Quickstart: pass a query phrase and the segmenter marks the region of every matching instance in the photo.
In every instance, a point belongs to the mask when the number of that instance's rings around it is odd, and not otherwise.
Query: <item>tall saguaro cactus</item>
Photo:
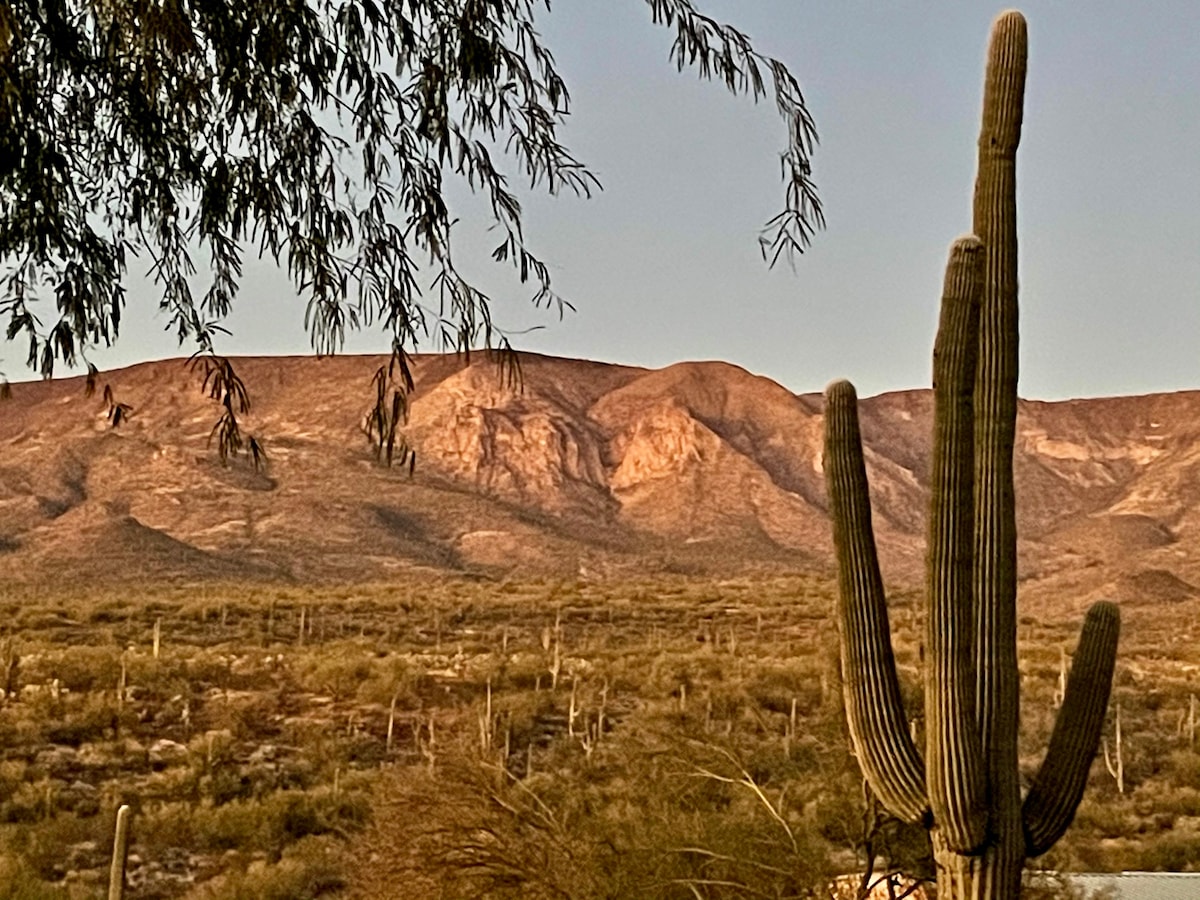
[[[974,235],[957,240],[950,251],[934,355],[934,426],[928,548],[924,753],[910,736],[890,643],[887,608],[876,554],[854,388],[847,382],[834,382],[826,391],[825,467],[839,569],[839,616],[847,719],[856,754],[872,789],[895,815],[930,828],[938,876],[938,900],[1008,900],[1019,896],[1024,859],[1044,853],[1066,830],[1078,805],[1098,745],[1110,690],[1119,629],[1118,608],[1104,601],[1089,609],[1047,754],[1023,803],[1020,797],[1017,742],[1019,676],[1016,655],[1016,532],[1012,466],[1017,396],[1017,257],[1014,160],[1021,128],[1027,44],[1025,22],[1019,12],[999,16],[990,38],[974,210]]]

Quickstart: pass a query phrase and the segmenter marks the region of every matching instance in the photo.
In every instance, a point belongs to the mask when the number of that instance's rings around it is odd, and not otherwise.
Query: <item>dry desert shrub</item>
[[[692,898],[807,897],[831,876],[825,843],[772,786],[768,794],[730,753],[715,752],[703,763],[683,760],[674,753],[626,747],[620,758],[595,759],[587,772],[554,771],[520,778],[500,767],[465,758],[449,759],[432,772],[424,767],[393,771],[382,784],[387,797],[377,806],[375,824],[361,844],[367,860],[353,872],[350,896],[357,900],[418,897],[553,900],[613,900],[636,897],[657,900]]]

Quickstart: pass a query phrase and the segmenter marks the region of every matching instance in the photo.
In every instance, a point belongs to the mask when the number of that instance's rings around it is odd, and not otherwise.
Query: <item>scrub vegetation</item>
[[[331,897],[803,897],[842,873],[932,872],[926,832],[888,817],[864,789],[846,739],[838,673],[833,580],[815,576],[724,581],[658,577],[641,582],[487,582],[456,580],[321,589],[233,585],[63,591],[9,589],[1,602],[0,677],[0,896],[19,898],[103,897],[115,810],[123,802],[133,807],[127,898]],[[1058,870],[1185,869],[1200,857],[1197,612],[1190,601],[1164,610],[1159,604],[1123,605],[1124,634],[1105,739],[1114,776],[1098,757],[1075,822],[1055,849],[1032,864]],[[1018,659],[1024,714],[1019,751],[1023,780],[1039,766],[1075,647],[1078,610],[1066,603],[1020,618]],[[906,708],[920,710],[922,611],[916,592],[892,591],[893,644]]]

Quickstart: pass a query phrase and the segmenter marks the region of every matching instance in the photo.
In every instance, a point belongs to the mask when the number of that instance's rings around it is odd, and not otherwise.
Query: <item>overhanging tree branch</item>
[[[512,268],[535,304],[566,304],[553,290],[548,266],[527,246],[522,207],[511,185],[516,177],[531,189],[589,195],[600,187],[597,177],[563,144],[558,131],[571,107],[568,87],[536,26],[551,4],[524,0],[292,0],[0,0],[0,308],[8,337],[28,340],[27,364],[45,377],[119,337],[128,256],[146,254],[171,331],[205,355],[236,301],[247,248],[282,265],[306,302],[305,323],[318,354],[340,351],[347,330],[377,324],[392,341],[392,369],[432,334],[459,350],[507,345],[491,316],[489,297],[460,272],[451,251],[456,219],[447,197],[449,181],[459,180],[485,197],[500,238],[490,255]],[[746,35],[701,13],[687,0],[646,0],[653,22],[675,30],[672,60],[755,100],[772,96],[788,133],[783,153],[784,209],[767,223],[759,241],[770,264],[804,251],[824,219],[809,165],[817,134],[798,82],[783,63],[758,53]],[[437,296],[435,316],[420,302],[423,294]],[[196,253],[208,260],[207,272],[197,272]]]

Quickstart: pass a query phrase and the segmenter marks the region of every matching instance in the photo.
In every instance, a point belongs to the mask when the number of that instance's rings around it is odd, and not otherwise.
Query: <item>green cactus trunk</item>
[[[995,21],[989,43],[972,226],[985,247],[985,275],[980,317],[979,364],[975,387],[976,425],[975,573],[977,670],[976,675],[977,712],[996,839],[985,853],[984,875],[996,883],[979,897],[1017,897],[1024,857],[1021,833],[1017,738],[1019,704],[1016,635],[1016,536],[1013,458],[1016,418],[1018,345],[1016,189],[1016,155],[1021,133],[1027,53],[1026,22],[1019,12],[1007,12]]]
[[[1089,610],[1046,758],[1022,807],[1017,753],[1018,673],[1016,654],[1016,536],[1013,479],[1017,361],[1017,269],[1015,157],[1021,126],[1027,40],[1024,17],[1012,11],[996,20],[990,41],[974,213],[975,235],[957,240],[950,251],[934,358],[934,425],[928,553],[925,689],[926,742],[923,755],[909,735],[890,643],[887,611],[875,547],[854,390],[846,381],[827,388],[825,468],[839,569],[839,617],[847,721],[857,757],[871,787],[890,812],[907,821],[929,827],[937,870],[939,900],[1010,900],[1020,895],[1024,859],[1044,853],[1063,834],[1076,810],[1098,745],[1111,685],[1119,627],[1117,607],[1101,601]]]

